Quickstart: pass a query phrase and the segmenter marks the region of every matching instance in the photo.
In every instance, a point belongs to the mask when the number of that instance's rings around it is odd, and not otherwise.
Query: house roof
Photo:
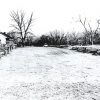
[[[10,39],[14,39],[11,37],[7,34],[5,33],[7,32],[0,32],[0,34],[1,34]]]

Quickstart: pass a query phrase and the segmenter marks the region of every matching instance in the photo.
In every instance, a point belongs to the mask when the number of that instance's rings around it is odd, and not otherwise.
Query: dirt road
[[[14,50],[8,55],[0,59],[0,100],[100,100],[100,56],[95,56],[88,54],[84,54],[65,49],[54,48],[48,47],[49,48],[43,47],[27,47],[23,48],[18,48]]]

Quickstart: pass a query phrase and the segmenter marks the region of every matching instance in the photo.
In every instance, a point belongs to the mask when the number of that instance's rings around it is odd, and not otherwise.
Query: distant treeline
[[[34,41],[35,45],[43,46],[44,44],[51,45],[55,45],[53,46],[60,45],[87,45],[100,44],[100,33],[99,32],[93,33],[92,32],[92,37],[90,32],[86,33],[87,32],[79,33],[71,32],[73,33],[67,33],[61,32],[56,30],[56,31],[51,32],[47,35],[43,35],[39,37],[41,38],[38,38],[38,39]]]
[[[24,46],[42,46],[46,45],[50,46],[53,45],[51,46],[66,45],[89,45],[96,44],[100,44],[100,33],[98,32],[95,33],[91,32],[93,33],[88,32],[78,33],[73,32],[71,33],[66,33],[56,30],[54,31],[47,33],[49,34],[41,35],[41,36],[37,38],[36,36],[35,38],[32,36],[27,36],[27,37],[24,43]],[[9,35],[13,37],[15,41],[14,41],[17,45],[18,46],[22,46],[22,41],[21,43],[20,37],[15,37],[17,36],[12,33],[8,33]],[[92,37],[91,35],[92,33]]]

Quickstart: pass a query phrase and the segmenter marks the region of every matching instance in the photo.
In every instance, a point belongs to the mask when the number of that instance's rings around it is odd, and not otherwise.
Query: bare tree
[[[57,45],[63,45],[67,44],[67,37],[64,32],[61,32],[57,30],[50,32],[49,37],[50,42],[53,42],[50,44]]]
[[[69,34],[68,33],[68,37],[67,35],[69,45],[77,45],[78,43],[78,34],[75,33],[77,32],[73,32]]]
[[[79,16],[79,22],[81,23],[85,30],[85,35],[84,33],[85,39],[86,41],[89,36],[90,41],[93,46],[94,42],[93,44],[94,40],[95,39],[93,39],[95,34],[96,34],[99,28],[100,24],[100,20],[97,20],[97,27],[94,29],[92,28],[89,22],[88,23],[86,17],[83,21]],[[87,42],[86,43],[87,45]]]
[[[12,11],[10,15],[13,23],[11,25],[12,28],[13,26],[14,30],[18,31],[17,32],[20,36],[21,42],[22,40],[22,44],[24,47],[25,40],[27,36],[27,35],[31,33],[31,28],[33,21],[33,13],[30,14],[32,15],[28,18],[30,19],[26,19],[25,17],[25,13],[22,11],[16,11],[18,12]]]

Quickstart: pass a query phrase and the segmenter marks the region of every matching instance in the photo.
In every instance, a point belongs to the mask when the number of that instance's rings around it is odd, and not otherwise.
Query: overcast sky
[[[34,24],[33,25],[32,29],[35,35],[36,34],[43,34],[56,29],[67,32],[68,31],[80,31],[82,28],[81,24],[78,22],[79,14],[82,18],[87,17],[88,20],[96,21],[96,19],[100,18],[100,4],[99,0],[1,0],[0,5],[0,31],[9,31],[12,29],[8,26],[10,26],[10,17],[9,15],[12,10],[16,10],[15,11],[19,10],[23,10],[29,15],[32,11],[34,14],[34,18],[36,18],[36,20]]]

